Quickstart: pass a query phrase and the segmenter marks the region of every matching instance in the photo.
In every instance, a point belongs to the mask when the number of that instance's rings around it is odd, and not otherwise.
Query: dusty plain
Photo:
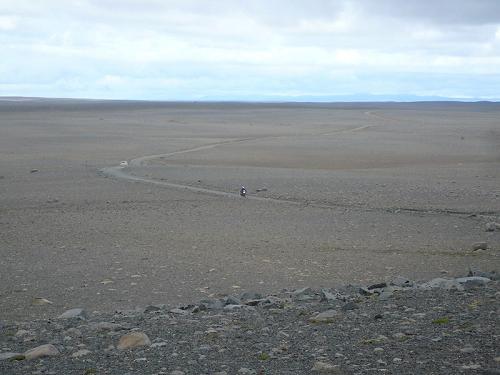
[[[0,98],[0,320],[55,316],[72,307],[105,312],[160,302],[173,306],[216,295],[250,290],[266,294],[284,288],[317,287],[379,282],[400,275],[419,280],[440,276],[462,275],[471,267],[489,271],[500,267],[500,230],[485,231],[486,223],[500,222],[500,103],[411,103],[305,104],[176,103],[64,100]],[[111,177],[102,171],[125,160],[131,163],[122,171],[138,180]],[[250,200],[236,196],[240,185],[247,186]],[[473,243],[487,242],[487,250],[472,251]],[[35,304],[36,298],[46,298],[51,304]],[[169,184],[205,189],[206,193]],[[132,160],[156,154],[137,163]]]

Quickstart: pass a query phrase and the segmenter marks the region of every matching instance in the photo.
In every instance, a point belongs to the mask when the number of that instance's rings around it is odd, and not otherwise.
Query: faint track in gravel
[[[263,197],[247,195],[245,199],[258,201],[292,205],[300,207],[311,207],[329,209],[361,209],[367,211],[377,211],[393,213],[431,214],[444,215],[457,215],[469,217],[472,215],[499,215],[497,211],[473,212],[447,209],[427,208],[394,207],[386,208],[370,207],[359,205],[336,203],[318,203],[281,198]],[[161,158],[164,159],[173,156],[211,149],[227,145],[263,140],[285,138],[301,136],[324,136],[361,131],[376,126],[374,125],[364,125],[359,127],[344,129],[340,129],[328,132],[316,133],[311,133],[299,135],[279,135],[241,138],[212,143],[186,149],[161,154],[149,155],[136,158],[129,161],[129,166],[142,166],[148,161]],[[215,196],[221,196],[238,199],[242,199],[238,192],[229,192],[220,190],[198,187],[183,184],[179,184],[132,175],[126,167],[116,166],[104,168],[100,170],[104,175],[136,182],[147,183],[160,186],[191,191],[197,193],[207,194]],[[390,119],[383,116],[372,113],[374,111],[368,111],[364,114],[381,119]],[[391,117],[390,120],[397,120]]]
[[[241,199],[238,193],[228,192],[219,190],[196,187],[188,185],[178,184],[156,180],[144,177],[135,176],[127,172],[127,167],[115,166],[101,169],[101,172],[105,175],[117,178],[126,179],[132,181],[141,182],[179,189],[183,189],[195,192]],[[227,145],[266,139],[272,139],[290,137],[296,137],[296,135],[278,135],[274,136],[269,136],[242,138],[213,143],[167,153],[144,156],[130,160],[129,163],[130,166],[143,166],[147,161],[160,158],[167,158],[172,156],[206,150]],[[291,204],[299,206],[304,206],[311,205],[306,203],[279,198],[247,196],[248,199],[262,201]],[[373,125],[365,125],[354,128],[342,129],[328,132],[304,134],[306,136],[325,136],[335,134],[353,132],[363,130]],[[327,205],[316,205],[323,206],[327,207]]]

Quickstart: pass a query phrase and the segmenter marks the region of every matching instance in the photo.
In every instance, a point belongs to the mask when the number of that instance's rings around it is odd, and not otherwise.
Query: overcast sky
[[[31,96],[182,100],[298,100],[310,98],[330,100],[336,97],[378,95],[403,99],[408,96],[430,97],[435,96],[465,99],[500,99],[500,0],[366,0],[351,1],[333,0],[256,0],[250,1],[170,0],[0,0],[0,95]]]

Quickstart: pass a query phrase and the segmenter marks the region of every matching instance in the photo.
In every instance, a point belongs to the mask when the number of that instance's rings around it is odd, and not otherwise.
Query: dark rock
[[[161,307],[154,305],[149,305],[145,308],[144,313],[151,313],[158,312],[162,310]]]
[[[472,249],[473,251],[482,250],[487,250],[488,248],[487,242],[477,242],[472,245]]]
[[[230,295],[226,297],[225,296],[224,301],[225,305],[241,305],[241,300],[234,296]]]
[[[278,297],[274,296],[268,296],[259,304],[264,308],[283,308],[285,301]]]
[[[414,282],[405,277],[401,276],[396,276],[392,281],[391,279],[390,285],[392,285],[402,287],[412,287],[414,286]]]
[[[186,315],[190,314],[190,312],[186,310],[179,308],[174,308],[168,311],[171,312],[169,313],[180,315]]]
[[[256,300],[251,300],[245,301],[245,304],[249,306],[256,306],[266,301],[266,299],[254,299]]]
[[[368,289],[369,288],[364,287],[360,287],[358,291],[359,293],[359,294],[367,296],[373,295],[374,293],[373,291]]]
[[[262,299],[262,295],[258,293],[254,292],[247,291],[247,292],[242,293],[239,297],[241,301],[258,300]]]
[[[341,308],[342,311],[348,311],[352,310],[359,309],[359,305],[352,301],[343,305]]]
[[[368,286],[368,290],[379,289],[387,287],[387,284],[384,282],[380,283],[379,283]]]
[[[224,301],[219,300],[215,299],[205,299],[201,301],[199,305],[201,307],[203,306],[205,309],[210,310],[219,310],[223,309],[225,304]]]
[[[475,270],[471,268],[470,267],[468,275],[469,277],[474,276],[484,277],[489,279],[492,280],[498,280],[498,274],[494,271],[488,272],[484,272],[480,270]]]
[[[323,301],[331,301],[339,299],[342,299],[342,295],[338,292],[336,291],[332,291],[329,289],[322,288],[320,292],[320,300]]]

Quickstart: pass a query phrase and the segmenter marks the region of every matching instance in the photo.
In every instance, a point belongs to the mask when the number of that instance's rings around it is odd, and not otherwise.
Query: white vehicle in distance
[[[120,164],[121,167],[124,167],[128,166],[128,161],[121,161]]]

